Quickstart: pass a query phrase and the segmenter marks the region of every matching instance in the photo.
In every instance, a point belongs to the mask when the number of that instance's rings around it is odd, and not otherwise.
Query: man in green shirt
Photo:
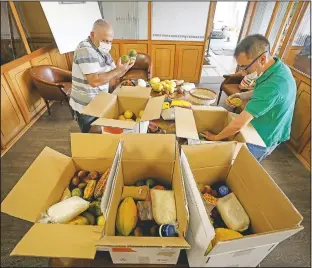
[[[241,41],[236,48],[234,54],[240,70],[249,74],[254,72],[258,76],[254,90],[250,92],[240,93],[236,93],[228,98],[236,97],[248,102],[245,108],[235,120],[234,120],[217,135],[207,132],[203,134],[208,140],[217,141],[227,138],[237,133],[250,122],[258,132],[267,147],[263,147],[251,144],[246,144],[251,152],[259,162],[268,156],[280,143],[288,140],[290,136],[291,125],[296,97],[296,83],[289,68],[278,58],[273,58],[270,54],[270,45],[268,40],[263,35],[250,35]]]

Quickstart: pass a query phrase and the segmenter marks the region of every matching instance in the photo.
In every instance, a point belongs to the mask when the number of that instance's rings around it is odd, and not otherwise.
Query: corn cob
[[[92,198],[95,188],[96,184],[96,180],[90,180],[87,185],[84,191],[84,195],[83,198],[87,200],[90,200]]]
[[[96,199],[102,196],[104,192],[106,185],[106,181],[107,183],[108,176],[110,172],[110,168],[109,167],[101,177],[96,186],[94,192],[94,196]]]

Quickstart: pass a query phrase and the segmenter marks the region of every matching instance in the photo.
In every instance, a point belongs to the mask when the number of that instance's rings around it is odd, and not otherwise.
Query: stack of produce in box
[[[65,189],[59,202],[49,208],[44,214],[40,221],[40,222],[45,223],[71,224],[76,225],[99,225],[104,226],[105,221],[101,209],[101,199],[105,189],[107,180],[110,172],[110,167],[102,174],[96,171],[77,171],[73,178],[71,180],[69,186]]]
[[[211,186],[200,184],[198,184],[198,188],[201,193],[204,200],[206,209],[209,215],[210,220],[214,226],[216,235],[210,244],[206,252],[207,255],[218,241],[224,241],[242,237],[245,235],[250,234],[250,220],[245,210],[233,192],[232,193],[228,186],[223,183],[217,183]]]
[[[174,236],[178,236],[178,231],[174,192],[167,186],[163,185],[153,178],[146,178],[148,179],[138,181],[134,186],[124,186],[120,204],[117,212],[116,225],[116,234],[122,236],[159,236],[163,237]]]

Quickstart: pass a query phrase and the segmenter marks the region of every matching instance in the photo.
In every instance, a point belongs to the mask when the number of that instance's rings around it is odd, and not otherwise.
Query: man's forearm
[[[248,100],[252,97],[253,91],[252,89],[251,91],[243,92],[244,93],[239,93],[240,99],[244,100]]]
[[[93,87],[97,87],[107,83],[109,83],[109,81],[120,76],[124,71],[123,69],[117,67],[117,68],[114,69],[108,72],[104,72],[93,74],[92,75],[92,76],[88,78],[89,84]]]
[[[253,119],[253,116],[246,111],[244,110],[242,113],[233,120],[232,120],[228,126],[223,129],[220,133],[216,135],[216,140],[222,140],[226,138],[228,138],[236,134],[237,133]]]

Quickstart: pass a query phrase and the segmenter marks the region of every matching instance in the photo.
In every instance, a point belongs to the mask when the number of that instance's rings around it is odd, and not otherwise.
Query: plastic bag
[[[41,223],[52,223],[65,224],[69,222],[77,216],[82,213],[89,208],[89,202],[77,196],[75,196],[68,199],[62,201],[53,205],[43,214],[41,219],[38,221]]]
[[[165,120],[173,120],[175,119],[175,115],[174,108],[170,108],[168,109],[162,110],[161,115],[161,117]]]
[[[250,220],[246,212],[233,192],[224,197],[219,199],[217,203],[217,209],[219,212],[224,222],[228,228],[235,231],[242,232],[248,229],[250,222]]]

